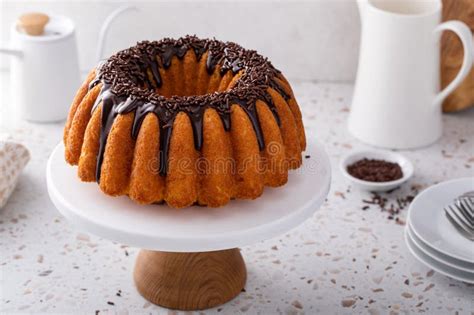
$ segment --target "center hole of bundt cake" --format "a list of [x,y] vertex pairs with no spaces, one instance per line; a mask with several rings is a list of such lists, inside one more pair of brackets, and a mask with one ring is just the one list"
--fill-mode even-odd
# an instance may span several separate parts
[[[155,90],[158,94],[168,98],[175,96],[194,96],[203,95],[216,92],[230,90],[234,83],[234,75],[231,70],[222,74],[217,67],[211,72],[206,66],[206,62],[202,60],[189,60],[186,56],[182,58],[175,57],[172,58],[171,63],[168,68],[160,68],[159,71],[161,81],[156,86]],[[152,69],[148,68],[147,73],[149,79],[153,77]]]

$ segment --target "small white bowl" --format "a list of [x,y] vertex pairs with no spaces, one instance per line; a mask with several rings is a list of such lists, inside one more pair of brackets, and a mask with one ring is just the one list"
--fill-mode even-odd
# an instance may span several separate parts
[[[411,178],[414,172],[413,164],[406,158],[402,155],[398,153],[390,151],[370,150],[366,150],[362,151],[357,151],[349,154],[342,159],[340,165],[340,169],[343,175],[357,187],[365,190],[374,191],[389,191],[399,186]],[[384,182],[372,182],[359,179],[354,177],[347,171],[346,167],[364,158],[371,159],[384,160],[390,162],[399,164],[403,173],[403,177],[397,180]]]

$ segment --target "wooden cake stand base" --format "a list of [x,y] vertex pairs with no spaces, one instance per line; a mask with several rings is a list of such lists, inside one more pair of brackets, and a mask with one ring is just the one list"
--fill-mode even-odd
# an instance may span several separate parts
[[202,310],[222,304],[236,297],[246,283],[246,268],[238,248],[280,235],[297,226],[310,217],[323,203],[329,190],[331,177],[331,166],[322,145],[315,141],[313,136],[308,136],[307,158],[302,168],[290,173],[287,186],[276,189],[267,188],[260,198],[251,201],[234,200],[224,207],[218,208],[194,207],[178,210],[162,205],[138,205],[126,197],[113,198],[102,193],[95,183],[83,183],[77,178],[76,169],[64,162],[64,147],[60,143],[51,155],[47,167],[47,181],[50,198],[62,214],[81,229],[108,239],[142,249],[138,254],[134,274],[136,287],[142,296],[153,303],[172,309],[187,310]]
[[246,280],[246,266],[238,248],[218,251],[187,253],[182,253],[141,250],[138,255],[134,271],[134,278],[137,289],[142,296],[153,303],[167,308],[181,310],[202,310],[220,305],[229,301],[238,295],[244,287]]

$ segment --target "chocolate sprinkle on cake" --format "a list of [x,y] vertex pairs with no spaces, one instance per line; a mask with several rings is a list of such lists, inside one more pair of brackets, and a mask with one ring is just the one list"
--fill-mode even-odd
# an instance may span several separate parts
[[[263,100],[269,107],[279,125],[280,123],[276,108],[268,92],[269,88],[274,89],[287,101],[290,97],[275,80],[279,73],[266,58],[254,51],[245,49],[233,42],[223,42],[213,39],[199,39],[194,36],[187,36],[176,40],[168,38],[158,41],[142,41],[135,46],[116,53],[98,66],[96,78],[90,84],[89,89],[102,82],[101,92],[94,105],[93,111],[102,103],[100,146],[97,162],[96,180],[100,181],[100,172],[107,139],[113,123],[118,114],[135,113],[131,136],[136,139],[145,116],[149,113],[157,114],[160,125],[160,174],[165,175],[167,171],[168,150],[174,119],[179,112],[184,112],[189,116],[193,129],[196,150],[201,150],[203,141],[202,128],[205,108],[214,108],[221,117],[225,131],[230,131],[230,118],[231,106],[236,104],[242,107],[247,114],[254,128],[260,150],[264,149],[264,139],[256,111],[256,100]],[[209,74],[213,74],[219,66],[221,77],[231,70],[234,75],[243,70],[241,76],[230,90],[199,95],[164,97],[155,90],[163,85],[159,69],[169,69],[173,56],[182,59],[190,48],[194,51],[198,61],[207,53],[206,67]]]

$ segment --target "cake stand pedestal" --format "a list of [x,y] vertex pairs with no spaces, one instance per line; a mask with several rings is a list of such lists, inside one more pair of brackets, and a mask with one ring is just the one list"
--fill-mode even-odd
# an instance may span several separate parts
[[279,189],[266,188],[261,197],[252,201],[236,200],[221,208],[193,207],[179,210],[170,208],[165,205],[137,205],[127,197],[112,197],[104,195],[95,183],[84,183],[77,179],[76,170],[64,161],[64,147],[60,143],[52,153],[47,166],[47,184],[50,197],[57,209],[69,220],[80,228],[98,236],[142,249],[138,255],[134,271],[134,280],[139,293],[151,302],[171,309],[188,310],[202,310],[222,304],[234,298],[244,287],[246,279],[246,268],[238,247],[251,244],[277,236],[295,227],[313,215],[326,198],[330,186],[331,170],[328,158],[322,146],[311,140],[305,153],[308,157],[300,169],[291,172],[287,184]]
[[246,280],[246,269],[244,261],[238,248],[218,251],[189,253],[179,253],[141,250],[138,255],[134,272],[134,280],[140,294],[148,300],[156,304],[169,308],[183,310],[201,310],[222,304],[232,299],[239,294],[244,287]]

